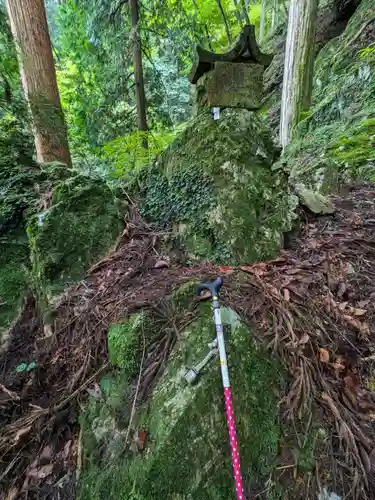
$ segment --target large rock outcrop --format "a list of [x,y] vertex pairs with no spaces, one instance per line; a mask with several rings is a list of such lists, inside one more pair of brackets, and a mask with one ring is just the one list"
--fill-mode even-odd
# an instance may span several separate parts
[[114,195],[103,181],[94,180],[82,175],[69,176],[55,184],[45,196],[45,208],[29,218],[27,230],[31,252],[32,276],[36,287],[43,297],[48,300],[63,290],[65,286],[73,283],[83,278],[90,265],[104,255],[112,246],[124,227],[123,219],[125,211],[122,202],[116,199]]
[[371,45],[375,40],[375,9],[371,0],[362,0],[342,35],[333,39],[322,48],[315,62],[313,96],[313,104],[311,109],[297,127],[294,139],[285,152],[283,159],[284,165],[290,173],[292,183],[302,183],[307,187],[325,192],[335,190],[341,181],[356,179],[374,179],[375,151],[374,147],[375,121],[374,117],[375,109],[375,50]]
[[[136,377],[142,356],[138,347],[133,352],[127,348],[135,342],[142,344],[143,331],[148,342],[152,333],[156,334],[155,323],[142,313],[111,329],[109,336],[109,350],[117,354],[112,358],[118,367],[117,377],[103,379],[101,385],[105,400],[91,399],[84,417],[84,445],[87,453],[86,470],[81,482],[81,498],[100,499],[104,494],[109,498],[115,497],[121,490],[121,497],[142,500],[207,500],[232,498],[234,492],[229,448],[227,434],[219,360],[215,358],[205,369],[198,383],[192,387],[182,379],[186,369],[191,367],[205,356],[214,337],[211,308],[209,303],[201,303],[194,322],[180,335],[168,361],[166,369],[147,403],[136,412],[128,432],[130,408],[124,401],[124,395],[130,395],[127,391],[130,365]],[[246,484],[256,490],[272,469],[280,433],[276,392],[280,375],[280,368],[276,362],[272,362],[254,342],[251,331],[241,323],[239,316],[230,308],[223,308],[223,321],[227,325],[229,358],[233,396],[237,420],[243,472]],[[194,293],[194,286],[187,284],[168,299],[180,314],[184,305]],[[104,460],[112,465],[107,468],[102,466]],[[147,441],[143,442],[142,433],[147,433]],[[127,433],[130,438],[124,448]]]
[[273,172],[271,168],[276,156],[275,148],[265,123],[253,111],[225,109],[218,120],[214,120],[209,109],[199,114],[157,160],[153,166],[143,171],[140,177],[142,211],[147,220],[156,222],[163,227],[173,227],[175,236],[179,237],[191,257],[209,258],[228,263],[245,263],[273,256],[282,247],[283,233],[292,229],[298,199],[289,192],[287,178],[281,171]]

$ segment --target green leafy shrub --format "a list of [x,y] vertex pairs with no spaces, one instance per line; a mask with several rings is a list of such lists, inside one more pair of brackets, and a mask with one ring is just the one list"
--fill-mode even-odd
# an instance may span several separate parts
[[375,60],[375,42],[373,42],[367,47],[363,49],[361,49],[360,53],[360,57],[367,62],[374,62]]
[[374,146],[375,130],[375,118],[371,118],[362,122],[357,129],[347,136],[343,136],[330,147],[329,154],[333,158],[346,166],[350,165],[352,167],[357,168],[363,166],[368,162],[375,159],[375,150]]
[[175,138],[177,131],[147,132],[135,131],[126,136],[119,137],[109,142],[104,145],[104,155],[107,160],[111,162],[112,166],[112,175],[116,178],[127,178],[139,170],[146,165],[150,164],[155,157],[164,150],[167,145]]

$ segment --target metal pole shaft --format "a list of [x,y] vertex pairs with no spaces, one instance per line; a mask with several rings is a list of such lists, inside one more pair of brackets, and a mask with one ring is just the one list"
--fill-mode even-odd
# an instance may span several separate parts
[[219,301],[218,297],[214,296],[212,305],[214,314],[221,368],[222,379],[224,391],[226,416],[231,449],[232,465],[235,483],[236,496],[237,500],[245,500],[242,475],[241,471],[239,449],[237,440],[236,427],[233,408],[227,360],[225,347],[224,334]]

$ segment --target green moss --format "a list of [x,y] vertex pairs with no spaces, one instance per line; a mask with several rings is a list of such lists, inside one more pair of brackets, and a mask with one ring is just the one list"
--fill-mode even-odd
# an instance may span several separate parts
[[27,287],[27,266],[29,263],[29,256],[27,243],[27,239],[22,231],[13,232],[7,233],[7,237],[0,240],[0,341],[1,339],[1,330],[7,327],[16,315],[22,300],[22,296]]
[[82,279],[87,269],[110,248],[123,228],[121,209],[117,204],[110,190],[101,182],[82,177],[73,177],[57,184],[53,191],[52,206],[48,209],[31,218],[27,230],[30,243],[34,282],[37,289],[47,300],[55,294],[61,292],[65,285]]
[[[79,498],[83,500],[107,498],[154,500],[177,499],[196,500],[227,499],[233,497],[233,483],[228,442],[219,363],[212,362],[205,370],[197,386],[189,386],[181,379],[184,371],[200,360],[207,352],[207,344],[215,336],[210,303],[200,303],[197,320],[181,334],[169,358],[165,372],[155,388],[148,404],[137,412],[133,428],[147,428],[148,434],[147,449],[142,453],[132,454],[128,452],[103,467],[93,451],[86,454],[86,467],[82,478]],[[254,344],[251,333],[232,310],[223,308],[223,322],[231,326],[231,333],[228,339],[230,368],[233,396],[238,425],[238,434],[242,458],[242,468],[246,483],[251,485],[268,477],[273,469],[273,459],[277,452],[277,444],[280,432],[278,421],[278,408],[274,389],[279,383],[279,366]],[[186,307],[186,301],[190,300],[194,291],[195,283],[188,283],[170,297],[176,307]],[[85,441],[85,448],[90,451],[90,443]],[[97,443],[93,442],[91,448],[97,450]]]
[[279,171],[271,171],[276,152],[265,123],[259,116],[249,111],[225,109],[221,114],[220,120],[214,122],[209,111],[201,113],[167,149],[158,159],[152,167],[144,170],[139,178],[142,212],[145,217],[163,227],[173,227],[176,235],[182,240],[191,257],[215,259],[220,262],[241,263],[273,256],[281,248],[282,233],[291,229],[297,200],[288,190],[287,178]]
[[352,41],[362,27],[373,15],[371,0],[363,0],[348,24],[343,34],[329,42],[319,53],[315,63],[314,73],[313,102],[310,116],[306,117],[297,127],[293,141],[284,152],[283,162],[292,175],[292,182],[302,182],[310,188],[331,192],[337,188],[338,182],[356,179],[371,179],[373,172],[369,160],[374,158],[374,150],[371,144],[371,135],[374,134],[373,123],[375,111],[375,57],[364,57],[362,49],[370,43],[365,31],[353,42]]
[[108,333],[108,350],[111,363],[120,368],[124,377],[130,380],[132,377],[136,376],[139,371],[139,367],[141,359],[142,349],[142,336],[146,334],[144,333],[145,325],[145,314],[142,312],[133,316],[123,323],[116,324],[111,326]]

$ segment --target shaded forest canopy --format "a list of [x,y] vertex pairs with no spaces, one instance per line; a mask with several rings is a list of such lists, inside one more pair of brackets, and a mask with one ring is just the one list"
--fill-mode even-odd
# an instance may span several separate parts
[[217,500],[235,498],[218,359],[206,364],[196,385],[185,384],[184,373],[204,360],[214,336],[209,300],[194,298],[196,283],[223,275],[222,309],[244,485],[237,499],[375,499],[374,271],[375,117],[375,2],[371,0],[5,0],[0,4],[0,499],[32,499]]

